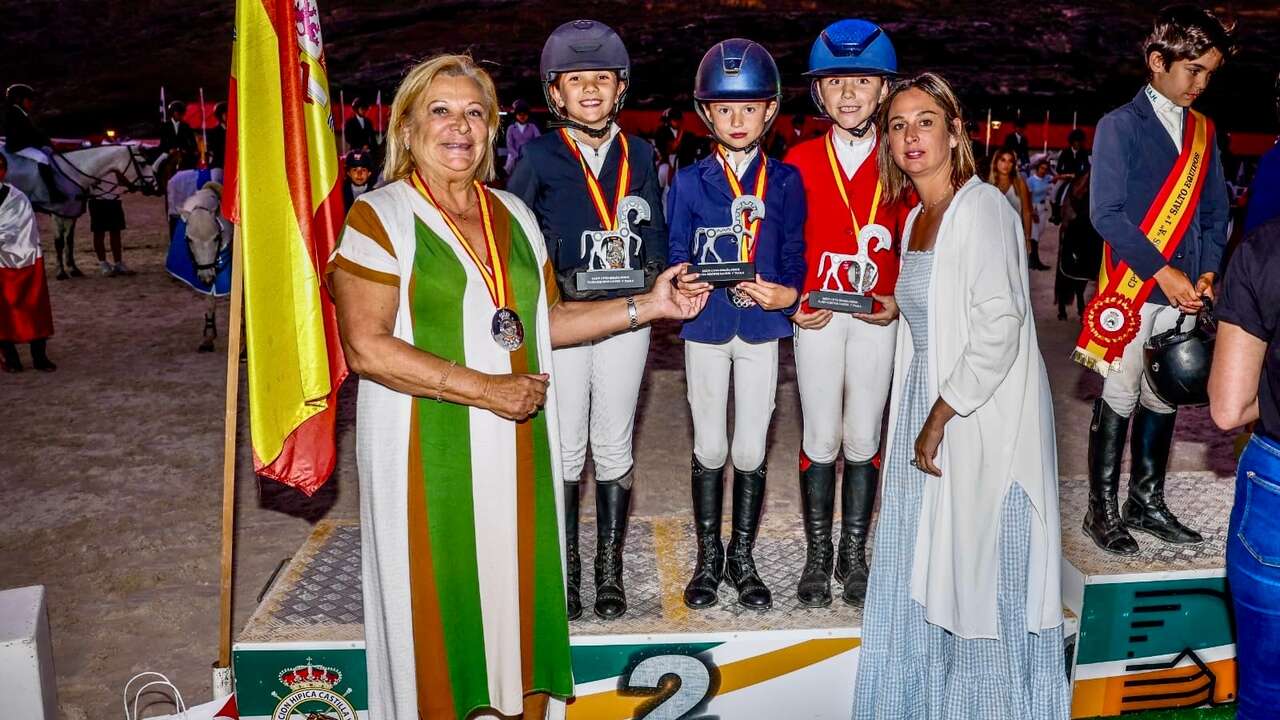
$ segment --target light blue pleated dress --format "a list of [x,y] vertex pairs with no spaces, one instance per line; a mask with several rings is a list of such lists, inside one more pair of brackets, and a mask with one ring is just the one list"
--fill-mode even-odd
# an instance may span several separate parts
[[855,693],[854,720],[1068,720],[1071,697],[1065,671],[1062,627],[1035,634],[1026,631],[1026,590],[1033,509],[1024,491],[1015,483],[1004,500],[1001,520],[998,604],[999,639],[964,639],[926,621],[924,608],[909,596],[917,529],[924,482],[939,482],[910,465],[917,437],[935,400],[928,394],[928,293],[934,252],[907,251],[894,295],[911,334],[914,354],[905,379],[891,453],[887,461],[864,615],[863,635]]

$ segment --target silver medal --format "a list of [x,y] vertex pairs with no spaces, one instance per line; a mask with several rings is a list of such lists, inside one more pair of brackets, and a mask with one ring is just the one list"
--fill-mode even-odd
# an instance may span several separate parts
[[491,334],[495,342],[505,350],[512,352],[519,349],[524,343],[524,328],[521,320],[515,312],[508,308],[500,308],[494,313],[491,323]]

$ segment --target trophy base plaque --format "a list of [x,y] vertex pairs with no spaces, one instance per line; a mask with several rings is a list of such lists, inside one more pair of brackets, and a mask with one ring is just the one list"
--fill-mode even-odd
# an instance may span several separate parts
[[595,270],[578,272],[575,277],[576,288],[578,292],[591,291],[606,291],[642,288],[645,283],[644,270],[614,269],[612,270]]
[[849,293],[826,291],[812,291],[809,295],[808,303],[810,307],[817,309],[827,309],[835,312],[850,313],[872,313],[874,300],[871,296]]
[[756,275],[754,262],[729,262],[725,263],[712,263],[700,265],[692,265],[688,270],[699,275],[698,281],[719,285],[731,284],[755,279]]

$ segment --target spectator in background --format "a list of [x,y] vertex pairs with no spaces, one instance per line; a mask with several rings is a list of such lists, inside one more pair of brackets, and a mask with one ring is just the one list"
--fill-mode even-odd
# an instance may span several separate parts
[[225,162],[227,131],[226,123],[228,107],[226,102],[218,102],[214,107],[215,126],[207,130],[207,145],[206,150],[209,157],[209,168],[225,168]]
[[1050,268],[1041,261],[1038,253],[1040,240],[1050,220],[1050,199],[1056,178],[1050,173],[1050,161],[1046,158],[1040,158],[1036,163],[1026,182],[1031,201],[1032,219],[1032,231],[1029,237],[1031,246],[1029,258],[1029,268],[1033,270],[1046,270]]
[[1032,247],[1031,242],[1032,217],[1030,195],[1026,184],[1018,170],[1016,151],[1007,147],[1002,147],[993,154],[988,175],[988,182],[1000,189],[1021,220],[1029,259]]
[[366,116],[369,103],[361,97],[357,97],[351,101],[353,116],[345,122],[344,137],[348,148],[352,150],[373,150],[377,144],[377,139],[373,124]]
[[179,169],[185,169],[197,166],[199,155],[199,149],[194,131],[183,119],[187,110],[187,104],[179,99],[169,103],[167,107],[168,120],[161,126],[159,148],[162,154],[176,149],[182,152]]
[[357,198],[375,187],[377,181],[375,163],[371,151],[361,150],[353,150],[348,152],[345,158],[346,173],[343,182],[343,188],[344,208],[349,211]]
[[1004,138],[1003,147],[1013,151],[1017,160],[1019,167],[1026,166],[1029,162],[1029,147],[1026,132],[1026,122],[1020,117],[1014,121],[1014,129]]
[[1083,131],[1077,128],[1072,130],[1068,136],[1068,147],[1059,154],[1056,165],[1058,186],[1053,195],[1051,222],[1059,223],[1066,194],[1071,183],[1074,179],[1088,170],[1090,165],[1090,158],[1089,151],[1084,148],[1085,135]]
[[[117,194],[110,194],[100,197],[92,197],[87,201],[94,249],[100,263],[101,272],[104,276],[131,275],[137,274],[125,265],[122,258],[122,248],[121,231],[127,227],[122,202]],[[108,235],[110,239],[112,262],[106,260],[105,242]]]
[[537,125],[531,122],[529,105],[524,99],[517,99],[513,104],[512,109],[514,120],[506,130],[506,150],[505,171],[508,177],[513,173],[516,164],[520,158],[523,147],[534,139],[540,136],[541,132]]
[[53,333],[53,321],[39,235],[32,207],[26,196],[18,189],[3,182],[7,171],[7,159],[0,153],[0,368],[9,373],[21,372],[23,367],[16,347],[18,343],[30,343],[33,366],[40,371],[52,371],[57,368],[46,355],[46,341]]
[[790,148],[805,140],[805,132],[806,117],[802,114],[796,114],[791,117],[791,126],[789,131],[776,130],[773,134],[767,154],[772,157],[782,159]]

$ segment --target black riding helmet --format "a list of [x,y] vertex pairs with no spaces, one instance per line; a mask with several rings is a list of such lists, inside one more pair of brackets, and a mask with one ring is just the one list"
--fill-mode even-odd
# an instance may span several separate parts
[[[1208,404],[1208,383],[1216,336],[1216,325],[1212,317],[1212,302],[1204,298],[1205,305],[1200,316],[1181,314],[1175,327],[1151,337],[1144,347],[1145,371],[1148,380],[1158,396],[1168,404],[1176,406]],[[1192,326],[1184,331],[1183,325],[1188,316],[1193,318]]]
[[542,51],[539,69],[539,76],[548,107],[555,118],[554,125],[571,127],[598,139],[609,133],[610,126],[625,102],[626,88],[618,95],[607,124],[601,129],[589,128],[566,117],[551,96],[550,87],[562,73],[586,70],[610,70],[616,72],[620,82],[629,82],[630,58],[625,46],[615,31],[605,24],[590,19],[579,19],[562,24],[549,36]]
[[8,87],[5,95],[7,103],[13,105],[17,105],[26,100],[34,100],[36,94],[34,89],[29,85],[22,83],[15,83]]

